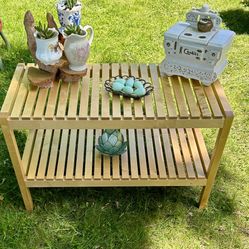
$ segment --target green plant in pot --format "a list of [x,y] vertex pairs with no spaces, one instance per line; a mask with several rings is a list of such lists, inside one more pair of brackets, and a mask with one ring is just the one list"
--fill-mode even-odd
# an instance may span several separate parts
[[34,34],[36,41],[36,58],[44,64],[47,65],[53,65],[57,63],[62,56],[62,52],[59,46],[58,37],[59,33],[58,32],[55,28],[50,28],[46,25],[42,25],[40,21],[39,24],[35,27],[36,31]]
[[[94,32],[92,27],[88,25],[82,28],[81,27],[74,24],[72,25],[67,25],[63,33],[64,39],[65,37],[64,48],[65,55],[69,63],[69,68],[74,71],[84,71],[87,69],[86,64],[86,62],[89,56],[90,50],[90,46],[93,40]],[[87,38],[87,30],[90,30],[90,36],[89,41]]]
[[64,29],[64,33],[66,36],[70,36],[71,34],[75,34],[83,36],[86,35],[86,31],[81,28],[81,27],[74,24],[66,26],[65,31]]
[[78,1],[76,0],[66,0],[65,4],[66,8],[69,8],[67,9],[72,10],[73,8],[74,7],[75,7]]
[[96,145],[96,149],[102,153],[102,154],[106,154],[112,156],[116,155],[120,155],[126,152],[127,144],[128,143],[124,141],[124,138],[122,134],[119,130],[115,129],[106,129],[102,135],[98,138],[98,145]]
[[35,28],[37,32],[37,38],[42,39],[48,39],[52,38],[57,35],[57,34],[54,29],[49,28],[48,26],[44,24],[43,26],[41,22],[39,22],[39,23]]

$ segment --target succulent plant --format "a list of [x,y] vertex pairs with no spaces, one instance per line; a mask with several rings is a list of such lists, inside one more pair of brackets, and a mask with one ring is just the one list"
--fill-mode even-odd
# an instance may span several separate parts
[[35,26],[36,31],[38,32],[37,34],[37,38],[42,39],[49,39],[53,37],[54,37],[55,33],[53,30],[49,29],[49,27],[44,24],[43,26],[40,21],[38,25],[39,26]]
[[124,138],[121,132],[115,129],[106,129],[102,135],[98,138],[98,145],[96,145],[97,151],[98,149],[101,153],[111,155],[111,156],[115,155],[119,155],[123,154],[126,150],[127,144],[127,142],[124,142]]
[[71,10],[76,4],[77,2],[77,0],[66,0],[65,4],[67,7],[67,8]]
[[75,34],[82,35],[82,36],[86,34],[86,32],[80,28],[80,26],[75,25],[77,24],[70,24],[72,25],[67,25],[64,31],[64,33],[68,36],[72,34]]

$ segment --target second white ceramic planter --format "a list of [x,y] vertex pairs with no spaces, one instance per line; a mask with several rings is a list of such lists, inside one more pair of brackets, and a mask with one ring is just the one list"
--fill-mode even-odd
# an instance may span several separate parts
[[[89,56],[90,51],[90,47],[92,43],[94,35],[94,31],[92,27],[90,25],[86,25],[86,26],[82,28],[85,32],[85,35],[82,35],[72,34],[68,36],[65,36],[64,51],[67,58],[69,62],[69,68],[74,71],[83,71],[87,68],[86,65],[87,60]],[[87,37],[87,30],[91,31],[90,32],[90,37],[88,41]]]

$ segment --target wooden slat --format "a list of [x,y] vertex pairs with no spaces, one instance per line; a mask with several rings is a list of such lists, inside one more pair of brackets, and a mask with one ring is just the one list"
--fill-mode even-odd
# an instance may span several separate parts
[[177,172],[178,179],[179,178],[186,178],[186,174],[185,169],[182,158],[177,136],[176,131],[175,129],[169,129],[171,140],[171,141],[173,148],[175,161]]
[[207,182],[207,179],[169,179],[167,180],[163,179],[147,180],[149,179],[129,180],[104,180],[100,179],[102,180],[84,180],[80,181],[76,180],[50,181],[26,181],[25,184],[26,184],[28,188],[39,188],[44,187],[48,188],[55,187],[91,187],[114,187],[112,188],[121,187],[151,187],[174,186],[190,186],[188,187],[197,186],[205,186]]
[[102,94],[101,99],[102,97],[101,112],[101,118],[104,119],[109,119],[110,117],[110,96],[109,92],[106,91],[104,85],[105,81],[109,79],[110,77],[110,65],[105,63],[106,64],[102,64]]
[[103,179],[109,179],[111,178],[111,174],[110,163],[111,165],[110,160],[111,160],[110,156],[104,155],[103,156]]
[[85,139],[86,139],[85,135],[86,131],[84,130],[79,130],[78,142],[77,149],[76,170],[75,168],[75,179],[82,179],[83,175],[84,157],[86,156],[84,155],[85,149]]
[[164,96],[166,103],[166,105],[168,113],[168,117],[171,118],[177,118],[177,109],[175,105],[174,100],[172,93],[172,88],[171,88],[168,76],[163,75],[160,70],[160,72],[162,85]]
[[145,149],[145,144],[143,131],[142,129],[138,129],[137,132],[137,139],[138,153],[139,163],[140,173],[140,177],[145,179],[148,178],[147,162],[146,158]]
[[94,130],[90,129],[88,130],[87,131],[87,138],[86,151],[86,155],[85,174],[84,172],[85,179],[90,179],[92,178],[93,160],[93,131]]
[[22,115],[22,118],[25,119],[30,119],[33,113],[35,105],[35,103],[37,96],[38,91],[38,87],[37,87],[30,85],[29,91],[28,94],[24,108]]
[[226,96],[223,88],[219,81],[218,80],[212,84],[213,89],[215,93],[217,99],[221,109],[225,115],[233,116],[233,112],[231,107]]
[[[29,84],[28,93],[26,101],[23,109],[23,113],[21,115],[23,119],[30,119],[33,114],[36,103],[37,96],[39,89],[37,86],[33,86],[32,84]],[[29,66],[33,66],[32,64],[28,64]],[[34,66],[37,67],[39,66]]]
[[[111,161],[111,157],[106,155],[103,155],[103,179],[110,179],[111,177],[111,167],[110,169]],[[104,133],[104,130],[103,131]]]
[[112,157],[112,178],[115,179],[120,179],[120,156],[116,156]]
[[205,97],[205,94],[202,87],[198,81],[193,79],[191,80],[192,82],[193,88],[195,92],[197,100],[198,100],[198,104],[200,108],[201,112],[203,118],[211,118],[211,113],[209,109],[209,107],[207,101]]
[[53,119],[53,118],[55,114],[56,105],[58,96],[58,92],[59,92],[60,85],[58,81],[55,81],[53,87],[50,89],[49,94],[48,101],[46,106],[45,119]]
[[[132,110],[131,99],[127,97],[123,97],[123,113],[124,119],[132,119]],[[124,75],[129,75],[129,69],[127,64],[121,64],[121,74]]]
[[160,133],[158,129],[153,129],[153,134],[155,145],[155,152],[157,163],[158,168],[159,178],[164,179],[167,177],[166,169],[163,154],[162,146],[160,137]]
[[44,179],[45,177],[46,169],[48,161],[48,159],[50,148],[52,134],[52,130],[50,129],[46,130],[45,131],[45,136],[42,148],[41,156],[40,157],[40,162],[38,168],[37,177],[35,177],[39,180],[40,179]]
[[112,159],[112,178],[115,179],[120,179],[120,156],[113,156]]
[[[140,99],[134,99],[134,106],[135,118],[138,119],[143,119],[144,116],[143,111],[142,100]],[[138,65],[136,64],[132,64],[131,67],[131,75],[135,76],[136,78],[139,77],[138,69]]]
[[25,103],[28,92],[28,88],[29,81],[27,77],[27,74],[28,70],[26,69],[20,85],[19,90],[17,94],[13,108],[11,114],[11,118],[15,119],[19,119],[20,116],[23,109],[23,107]]
[[36,138],[32,155],[30,162],[29,171],[28,169],[27,179],[35,179],[36,173],[37,168],[39,159],[40,157],[40,152],[42,144],[43,137],[44,131],[45,130],[38,130],[36,137]]
[[153,143],[151,131],[150,129],[145,129],[146,146],[147,150],[147,157],[149,168],[149,175],[151,179],[156,179],[157,177],[157,172],[156,161],[154,152],[154,148]]
[[151,79],[153,83],[154,89],[153,94],[154,92],[155,105],[156,103],[157,117],[159,119],[163,119],[166,117],[166,113],[164,107],[164,98],[163,98],[161,89],[158,74],[158,70],[156,65],[154,64],[150,64],[149,67],[150,71]]
[[[121,117],[121,105],[120,96],[113,94],[112,95],[112,113],[113,119],[120,119]],[[112,73],[111,72],[112,77],[114,77],[118,75],[119,75],[119,69],[120,65],[116,63],[115,63],[111,65]]]
[[77,131],[76,129],[72,129],[70,132],[69,146],[68,151],[67,159],[66,174],[65,178],[68,179],[73,179],[74,170],[75,160],[76,149],[77,135]]
[[36,135],[36,130],[30,130],[28,136],[25,146],[25,148],[23,154],[22,161],[23,169],[25,176],[27,173],[28,165],[29,165],[32,153],[34,143]]
[[137,156],[136,148],[135,137],[135,131],[133,130],[128,130],[128,134],[129,150],[130,166],[131,174],[131,178],[133,179],[137,179],[138,177],[138,173]]
[[64,178],[64,174],[66,163],[66,158],[68,150],[68,140],[69,130],[67,129],[63,129],[65,130],[62,130],[61,142],[60,144],[59,155],[57,167],[56,174],[56,179],[58,180],[62,180]]
[[187,103],[189,108],[190,114],[192,118],[200,118],[200,110],[198,106],[192,90],[190,84],[189,80],[183,77],[181,77],[181,80],[182,84],[185,94]]
[[199,155],[198,150],[196,145],[194,136],[193,131],[192,129],[186,129],[187,134],[188,138],[189,145],[192,156],[194,163],[198,179],[199,178],[205,178],[205,174],[203,169],[201,160]]
[[48,91],[50,91],[46,88],[42,88],[40,89],[39,90],[38,97],[36,102],[36,106],[34,112],[33,118],[36,119],[42,119],[42,117],[43,117],[46,104],[47,97],[48,95]]
[[214,117],[217,118],[222,118],[223,116],[223,115],[220,108],[214,93],[212,89],[212,86],[207,86],[209,87],[204,87],[204,91],[206,95],[210,106]]
[[[144,98],[145,111],[146,119],[153,119],[155,118],[154,107],[153,99],[152,94],[149,95]],[[143,64],[140,65],[141,78],[148,82],[150,82],[148,74],[148,69],[147,65]]]
[[[128,152],[126,151],[125,153],[121,155],[121,161],[122,179],[128,179],[129,177],[129,165]],[[123,133],[124,141],[127,141],[127,137],[126,130],[121,130],[122,135]]]
[[85,122],[80,122],[77,120],[63,120],[63,122],[60,120],[35,120],[30,122],[30,120],[9,120],[8,122],[9,126],[13,129],[32,129],[36,127],[42,128],[44,129],[48,128],[55,129],[61,129],[69,127],[75,129],[92,129],[90,128],[98,129],[102,129],[103,127],[110,128],[114,127],[115,128],[132,129],[151,128],[149,127],[158,128],[178,128],[185,127],[200,128],[198,127],[207,128],[222,128],[224,123],[224,119],[213,119],[209,120],[203,119],[185,119],[151,120],[135,120],[131,122],[128,120],[115,120],[109,119],[111,120],[104,120],[97,122],[93,120],[88,120]]
[[67,118],[70,119],[76,119],[77,111],[78,100],[79,88],[79,83],[81,82],[74,82],[72,83],[71,84],[70,93],[69,102],[69,106]]
[[198,150],[199,150],[202,162],[204,166],[205,171],[206,175],[208,171],[209,170],[210,160],[208,153],[203,136],[202,135],[200,129],[193,129],[194,131],[195,139],[198,146]]
[[90,80],[91,70],[91,66],[88,66],[88,68],[87,73],[85,77],[83,77],[82,84],[81,92],[80,105],[79,118],[82,119],[87,119],[88,115],[89,100],[89,96]]
[[168,177],[171,178],[176,178],[176,171],[174,163],[173,156],[171,148],[171,144],[168,132],[168,129],[163,129],[161,130],[162,134],[162,138],[164,147],[164,151],[167,165]]
[[170,77],[172,83],[172,87],[174,91],[176,101],[180,117],[181,118],[188,118],[189,116],[188,110],[181,87],[179,80],[177,76],[174,76]]
[[53,180],[55,177],[55,172],[57,160],[58,152],[58,150],[60,142],[61,130],[54,130],[53,135],[51,146],[49,162],[48,166],[47,175],[46,179],[49,180]]
[[92,76],[92,81],[91,98],[90,116],[91,119],[98,119],[99,117],[99,90],[100,72],[100,66],[99,64],[95,64],[93,65]]
[[58,105],[56,114],[56,118],[59,119],[64,119],[66,114],[66,110],[68,102],[69,86],[69,84],[68,83],[62,82],[61,85],[59,97],[58,101]]
[[187,142],[186,137],[186,135],[183,128],[179,128],[178,131],[180,141],[181,149],[182,151],[185,164],[188,177],[189,178],[194,178],[196,177],[190,152]]
[[[95,148],[94,150],[94,179],[101,179],[102,163],[102,156]],[[96,137],[95,142],[95,144],[98,144],[98,140],[99,136],[101,136],[102,133],[100,129],[96,130],[95,139]]]
[[9,87],[5,98],[1,109],[1,112],[10,113],[17,95],[19,88],[20,82],[22,82],[22,78],[24,74],[25,69],[25,65],[21,63],[19,63],[16,68],[12,79]]

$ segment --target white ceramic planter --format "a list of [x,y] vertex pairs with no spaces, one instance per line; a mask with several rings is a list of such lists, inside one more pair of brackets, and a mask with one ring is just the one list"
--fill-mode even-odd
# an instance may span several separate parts
[[[91,43],[92,43],[94,35],[94,32],[92,27],[88,25],[86,25],[86,26],[82,28],[86,33],[85,35],[81,36],[82,35],[72,34],[68,36],[65,36],[64,50],[67,60],[68,58],[69,64],[69,68],[74,71],[83,71],[87,68],[86,66],[86,62],[89,56]],[[87,30],[90,30],[90,38],[88,41],[87,36]]]
[[77,1],[77,4],[71,10],[67,9],[67,8],[65,4],[66,1],[64,0],[60,0],[57,4],[57,10],[59,21],[61,26],[60,31],[64,31],[62,30],[68,25],[70,25],[74,24],[78,26],[80,25],[81,19],[81,12],[82,6],[81,2]]
[[58,31],[55,29],[53,28],[49,30],[53,30],[55,32],[55,36],[49,39],[39,39],[37,36],[37,32],[38,34],[37,30],[34,35],[35,36],[37,49],[36,50],[36,58],[44,64],[47,65],[53,65],[57,63],[62,56],[62,51],[58,45]]

